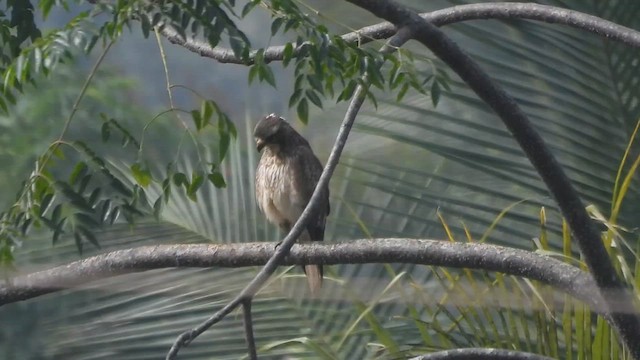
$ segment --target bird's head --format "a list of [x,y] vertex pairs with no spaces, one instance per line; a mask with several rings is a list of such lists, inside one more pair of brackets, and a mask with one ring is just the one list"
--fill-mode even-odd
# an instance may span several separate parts
[[279,144],[281,131],[287,126],[286,120],[275,114],[271,114],[262,118],[256,125],[254,129],[254,136],[256,143],[257,150],[260,152],[265,146],[270,145]]

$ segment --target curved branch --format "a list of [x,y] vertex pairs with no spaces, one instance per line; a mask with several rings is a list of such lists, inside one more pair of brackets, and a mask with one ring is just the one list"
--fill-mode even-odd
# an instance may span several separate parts
[[[523,250],[480,243],[457,243],[435,240],[421,240],[402,238],[387,238],[389,239],[359,240],[335,244],[307,244],[294,246],[280,265],[297,265],[315,263],[327,265],[375,263],[407,263],[493,271],[537,280],[561,290],[587,303],[597,311],[602,307],[596,296],[596,288],[591,276],[575,267],[550,257]],[[12,278],[10,284],[0,285],[0,306],[75,287],[100,279],[126,274],[164,268],[225,267],[240,267],[264,265],[274,254],[274,244],[262,242],[220,245],[202,244],[146,246],[110,252],[49,269]]]
[[[589,32],[633,47],[640,48],[640,32],[603,19],[595,16],[571,10],[551,6],[528,3],[486,3],[455,6],[419,15],[436,26],[442,26],[464,21],[487,19],[524,19],[565,25]],[[235,56],[234,52],[230,49],[221,47],[212,48],[208,43],[195,39],[186,39],[170,26],[165,25],[161,32],[171,43],[181,46],[204,57],[208,57],[223,63],[230,63],[251,65],[256,52],[250,53],[249,62]],[[374,25],[365,27],[353,32],[342,35],[343,39],[349,43],[365,44],[375,40],[386,39],[395,34],[395,26],[388,21]],[[273,46],[264,49],[264,62],[277,61],[282,61],[284,52],[284,46]],[[300,54],[304,44],[294,49],[294,55]]]
[[409,360],[464,360],[468,359],[479,360],[532,360],[552,360],[553,358],[532,353],[511,350],[488,348],[466,348],[462,349],[456,349],[440,351],[412,358]]
[[[548,188],[566,219],[603,297],[614,328],[627,348],[635,359],[640,359],[640,342],[637,338],[640,333],[640,319],[634,305],[635,301],[634,297],[617,275],[599,234],[571,182],[541,137],[512,97],[490,78],[488,74],[454,42],[435,26],[422,18],[416,13],[390,0],[346,0],[364,9],[399,26],[414,28],[416,33],[415,39],[428,48],[447,65],[486,103],[496,112],[521,147]],[[624,311],[619,311],[618,303],[627,304]]]

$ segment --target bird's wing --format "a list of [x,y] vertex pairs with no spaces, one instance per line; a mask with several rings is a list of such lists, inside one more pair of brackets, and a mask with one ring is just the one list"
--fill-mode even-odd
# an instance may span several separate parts
[[262,158],[261,158],[257,167],[255,177],[255,194],[256,202],[261,212],[264,212],[263,201],[264,194],[265,190],[265,185],[264,162]]
[[[297,146],[292,163],[294,194],[295,201],[301,204],[303,209],[309,201],[318,182],[323,169],[322,165],[309,146]],[[324,237],[324,233],[326,218],[330,211],[328,186],[322,190],[321,204],[318,211],[315,213],[307,226],[307,230],[312,241],[322,241]]]

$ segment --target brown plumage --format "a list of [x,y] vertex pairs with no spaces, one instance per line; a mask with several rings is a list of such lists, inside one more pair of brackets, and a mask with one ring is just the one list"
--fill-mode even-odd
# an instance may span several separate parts
[[[256,197],[258,206],[272,224],[279,226],[283,232],[288,233],[300,216],[309,201],[318,182],[323,169],[322,164],[314,154],[308,142],[282,118],[274,114],[270,114],[259,121],[254,130],[254,135],[258,151],[263,151],[256,173]],[[321,204],[298,239],[299,242],[322,241],[324,237],[325,223],[330,210],[329,199],[329,191],[326,186],[322,191]],[[312,295],[318,294],[322,283],[323,272],[321,265],[307,265],[303,266]]]

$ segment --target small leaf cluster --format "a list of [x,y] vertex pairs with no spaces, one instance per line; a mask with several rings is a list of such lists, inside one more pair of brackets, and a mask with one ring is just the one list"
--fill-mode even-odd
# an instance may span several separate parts
[[309,15],[302,12],[295,2],[288,0],[271,1],[271,9],[274,14],[271,27],[272,34],[293,32],[297,34],[296,40],[285,45],[283,53],[283,66],[293,65],[295,78],[293,94],[289,98],[289,107],[296,109],[299,119],[306,123],[308,120],[310,104],[319,108],[323,108],[323,99],[336,96],[336,89],[341,90],[337,97],[337,101],[344,101],[350,98],[357,85],[362,83],[362,77],[365,73],[374,72],[371,83],[377,87],[381,82],[375,80],[381,79],[379,68],[375,65],[382,62],[384,56],[377,51],[369,47],[360,47],[347,43],[341,36],[330,33],[327,27]]
[[[199,133],[209,128],[215,129],[217,137],[218,146],[217,161],[208,164],[208,169],[195,170],[189,175],[176,169],[176,164],[168,163],[164,178],[158,182],[161,188],[161,195],[153,203],[154,215],[158,218],[163,208],[170,199],[173,187],[183,190],[190,200],[197,201],[197,192],[207,180],[217,188],[226,188],[225,179],[219,167],[227,154],[232,140],[237,138],[237,130],[233,123],[213,100],[204,100],[199,110],[194,110],[190,112],[194,126]],[[134,164],[131,169],[139,185],[146,187],[153,181],[148,170]]]
[[[206,130],[214,130],[217,137],[218,148],[215,162],[209,162],[206,166],[187,174],[179,170],[179,166],[174,162],[169,162],[163,175],[154,177],[148,165],[141,161],[136,162],[130,166],[131,174],[138,186],[145,189],[153,184],[157,184],[161,190],[159,196],[153,201],[153,214],[158,219],[164,207],[170,200],[173,191],[181,189],[190,200],[197,201],[197,192],[207,180],[217,188],[226,188],[225,179],[219,167],[228,153],[231,141],[238,136],[236,127],[227,115],[220,108],[217,103],[211,100],[203,100],[199,110],[189,111],[193,124],[197,133],[202,133]],[[121,134],[123,142],[130,142],[138,144],[135,139],[128,140],[131,135],[125,129],[117,128]],[[111,124],[111,119],[104,124]],[[109,125],[110,129],[116,125]]]
[[[3,9],[0,9],[0,71],[2,71],[4,81],[8,68],[21,53],[21,49],[41,37],[41,32],[37,26],[34,16],[34,7],[30,0],[7,0]],[[8,112],[7,101],[11,103],[15,103],[15,98],[5,84],[0,93],[0,107],[5,113]]]
[[[350,100],[358,85],[363,85],[368,99],[377,107],[377,101],[372,89],[396,91],[400,102],[410,88],[424,94],[430,94],[435,106],[438,102],[442,88],[448,89],[446,73],[439,71],[433,66],[433,73],[422,80],[415,68],[413,55],[405,51],[402,56],[382,53],[376,48],[377,44],[363,46],[345,41],[340,35],[331,34],[327,28],[312,17],[302,12],[294,1],[286,0],[275,0],[270,3],[273,16],[271,28],[272,36],[281,33],[295,32],[297,36],[295,41],[285,44],[283,54],[283,66],[294,66],[294,88],[288,102],[289,108],[295,108],[299,119],[305,123],[308,121],[310,105],[321,109],[326,98],[335,98],[337,102]],[[254,63],[249,72],[249,83],[257,78],[270,84],[275,87],[275,79],[264,58],[265,49],[261,49],[254,53]],[[384,62],[391,63],[390,67],[381,67]],[[383,70],[389,68],[388,72]]]
[[[389,91],[396,91],[396,101],[401,103],[410,88],[419,93],[430,96],[434,107],[438,105],[443,88],[446,92],[451,90],[449,83],[451,82],[448,73],[435,65],[432,61],[429,61],[430,66],[427,71],[420,71],[416,69],[413,57],[411,52],[399,50],[400,57],[392,56],[386,58],[391,65],[388,68],[388,80],[387,82]],[[420,82],[419,77],[424,77]]]
[[98,241],[95,235],[96,230],[106,224],[114,224],[121,216],[131,223],[146,212],[146,196],[142,188],[137,185],[131,187],[114,175],[103,158],[98,155],[85,143],[80,140],[66,144],[82,157],[65,177],[56,167],[56,161],[65,160],[66,157],[59,144],[52,145],[46,154],[39,158],[35,169],[25,183],[14,204],[8,211],[0,214],[0,251],[3,255],[0,259],[0,265],[10,264],[12,260],[11,254],[14,247],[20,244],[20,239],[26,235],[31,228],[44,228],[53,232],[52,240],[55,245],[62,234],[72,234],[80,253],[87,242],[99,247]]
[[[171,26],[181,35],[186,37],[189,30],[190,36],[203,35],[211,46],[216,46],[225,36],[237,56],[245,58],[249,56],[250,42],[246,35],[239,30],[229,15],[238,17],[234,10],[235,1],[194,0],[184,1],[175,0],[149,1],[138,0],[96,1],[91,10],[82,12],[75,16],[63,28],[52,30],[44,36],[37,27],[33,16],[34,8],[29,0],[8,0],[5,12],[0,9],[0,41],[2,48],[0,55],[0,69],[2,73],[3,86],[0,95],[0,109],[8,113],[8,103],[15,103],[14,91],[21,92],[25,82],[34,83],[37,74],[48,75],[55,65],[66,58],[72,57],[78,50],[89,53],[100,40],[104,44],[118,38],[125,29],[132,29],[133,20],[140,25],[143,34],[146,38],[154,27]],[[38,3],[45,20],[55,5],[68,9],[68,4],[64,1],[45,0]],[[112,15],[100,24],[95,22],[99,13]]]
[[235,9],[236,4],[235,0],[218,1],[214,0],[189,0],[185,1],[175,0],[164,0],[160,1],[147,2],[145,6],[141,7],[137,16],[140,22],[143,35],[147,37],[153,27],[172,26],[182,38],[201,36],[213,47],[217,46],[221,40],[226,39],[237,57],[248,59],[249,55],[250,43],[248,38],[236,25],[231,17],[240,18]]
[[[16,0],[14,4],[19,4],[23,11],[12,11],[12,18],[8,21],[1,19],[5,15],[0,9],[0,21],[2,29],[0,37],[3,47],[2,58],[0,62],[0,69],[2,73],[2,90],[0,94],[0,107],[6,114],[8,110],[7,103],[15,104],[15,92],[22,92],[24,84],[28,83],[35,84],[38,75],[48,76],[54,67],[60,62],[70,58],[78,51],[89,52],[93,47],[99,38],[94,25],[91,20],[93,14],[88,11],[81,12],[75,16],[62,28],[50,31],[43,35],[39,29],[25,24],[33,20],[33,7],[28,6],[28,11],[24,9],[30,2],[26,0]],[[39,7],[45,19],[56,1],[39,1]],[[67,7],[65,2],[60,2],[61,6]],[[20,17],[21,12],[30,15]],[[21,25],[4,26],[8,23]],[[4,49],[10,49],[9,56]],[[14,36],[14,30],[18,35]]]
[[0,58],[0,63],[3,65],[10,63],[12,59],[18,56],[21,50],[22,46],[30,41],[34,41],[41,36],[41,32],[37,26],[34,16],[34,8],[30,0],[7,0],[4,9],[0,9],[0,42],[2,46],[2,52]]

